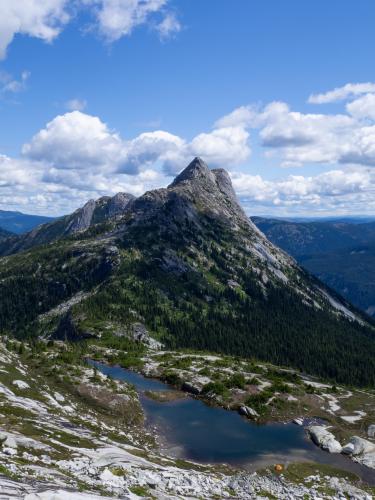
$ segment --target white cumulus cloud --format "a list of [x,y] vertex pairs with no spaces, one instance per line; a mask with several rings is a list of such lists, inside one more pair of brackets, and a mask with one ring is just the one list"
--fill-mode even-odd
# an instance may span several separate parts
[[[375,166],[375,93],[365,93],[347,103],[342,113],[335,114],[325,113],[304,113],[292,110],[286,102],[272,102],[263,107],[245,106],[236,109],[216,122],[216,126],[234,125],[238,124],[245,132],[256,128],[259,139],[259,145],[263,148],[265,156],[279,160],[281,166],[288,167],[309,164],[353,164],[365,166]],[[358,87],[354,84],[342,88],[365,92],[371,89],[369,85]]]
[[58,168],[67,169],[90,169],[97,168],[113,170],[120,165],[125,158],[124,143],[117,133],[111,131],[99,118],[78,111],[74,111],[56,117],[51,121],[31,139],[30,143],[24,145],[22,151],[24,155],[31,159],[50,163]]
[[347,143],[357,125],[353,118],[343,114],[335,115],[313,114],[306,114],[289,110],[288,104],[278,102],[267,105],[259,116],[260,130],[259,135],[263,146],[271,149],[282,157],[283,165],[302,165],[306,163],[336,163],[347,149]]
[[202,156],[210,164],[214,166],[227,166],[228,169],[233,165],[239,164],[250,158],[251,150],[248,143],[249,133],[240,125],[235,127],[224,127],[215,129],[209,133],[202,133],[196,136],[192,141],[189,148],[192,156]]
[[182,27],[179,21],[174,13],[168,13],[157,26],[157,30],[162,40],[164,40],[177,33],[181,31]]
[[369,82],[364,83],[349,83],[341,87],[339,87],[325,93],[313,94],[309,96],[308,102],[314,104],[323,104],[335,102],[349,99],[359,95],[370,93],[375,93],[375,83]]
[[236,172],[232,174],[232,179],[235,190],[242,200],[249,213],[266,213],[271,214],[292,213],[329,213],[333,214],[344,213],[367,213],[375,210],[375,171],[368,169],[360,168],[345,170],[336,169],[313,176],[292,175],[276,180],[265,180],[259,175],[253,175]]
[[375,122],[375,93],[371,94],[366,94],[350,102],[345,106],[349,114],[358,119],[369,119]]
[[238,127],[217,128],[208,133],[202,133],[193,138],[191,142],[163,130],[143,133],[131,140],[124,139],[116,132],[109,129],[107,125],[98,118],[79,111],[74,111],[56,117],[34,136],[29,143],[24,145],[22,151],[25,157],[48,163],[59,169],[107,170],[131,174],[137,174],[142,169],[158,161],[168,174],[176,174],[194,156],[203,156],[213,166],[237,165],[247,159],[251,152],[248,143],[249,134],[244,128]]
[[111,43],[131,34],[135,28],[141,25],[147,25],[159,34],[160,38],[164,39],[181,30],[181,25],[174,12],[168,7],[170,0],[0,0],[0,59],[5,59],[8,48],[16,35],[24,35],[41,39],[46,42],[52,42],[61,32],[65,26],[72,18],[81,14],[88,14],[93,20],[92,30],[97,31],[106,41]]
[[42,39],[43,41],[50,42],[59,35],[63,27],[69,20],[69,16],[66,9],[68,2],[67,0],[1,0],[0,5],[0,60],[6,56],[7,49],[16,34],[21,34]]

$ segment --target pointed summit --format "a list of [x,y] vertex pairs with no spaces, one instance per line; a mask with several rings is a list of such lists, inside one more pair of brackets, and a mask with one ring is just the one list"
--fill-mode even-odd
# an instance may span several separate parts
[[205,179],[210,181],[215,182],[215,177],[212,172],[204,161],[200,157],[195,157],[193,161],[175,178],[170,187],[174,187],[184,181]]

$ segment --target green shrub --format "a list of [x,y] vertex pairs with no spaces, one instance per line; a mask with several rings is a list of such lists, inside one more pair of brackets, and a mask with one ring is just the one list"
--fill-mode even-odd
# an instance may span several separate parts
[[305,387],[306,393],[311,394],[315,394],[316,392],[316,391],[315,387],[309,384],[305,384]]
[[209,383],[204,385],[202,389],[202,394],[206,394],[211,393],[222,396],[227,395],[228,391],[225,385],[221,382],[211,382]]
[[260,383],[259,379],[255,377],[250,378],[252,379],[247,379],[246,382],[247,385],[259,385]]
[[264,414],[267,410],[266,406],[265,406],[269,399],[273,396],[273,392],[268,389],[266,389],[261,392],[257,394],[252,395],[247,398],[245,402],[247,406],[249,406],[259,413],[260,414]]
[[226,386],[229,388],[235,388],[244,389],[246,382],[244,375],[240,373],[234,373],[226,382]]
[[177,372],[171,371],[167,372],[166,371],[163,375],[164,380],[169,384],[175,386],[180,386],[182,382]]
[[207,367],[205,367],[201,369],[198,373],[203,376],[210,376],[211,374],[211,372],[209,368]]
[[175,359],[171,362],[171,366],[172,366],[177,369],[184,370],[188,370],[190,367],[192,363],[192,358],[188,357],[183,357]]
[[275,380],[269,390],[273,392],[286,393],[290,393],[290,388],[288,385],[281,381]]

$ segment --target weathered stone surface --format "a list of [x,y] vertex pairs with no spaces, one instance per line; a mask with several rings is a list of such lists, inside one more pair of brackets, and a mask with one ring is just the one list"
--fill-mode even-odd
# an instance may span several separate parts
[[95,200],[89,200],[83,207],[72,214],[72,219],[68,224],[65,230],[65,234],[73,234],[82,231],[86,229],[90,226],[94,211],[96,207],[96,203]]
[[147,344],[150,348],[155,349],[159,349],[162,347],[162,343],[159,342],[151,337],[150,336],[148,331],[146,327],[143,323],[138,323],[131,324],[131,337],[135,340]]
[[323,449],[331,453],[341,453],[342,449],[341,445],[335,438],[333,434],[328,431],[326,427],[322,426],[310,426],[308,430],[309,430],[310,435],[315,444],[319,445]]
[[353,449],[352,454],[355,455],[361,455],[369,453],[375,453],[375,444],[367,440],[357,436],[353,436],[350,440],[350,442],[353,446]]
[[294,420],[293,418],[293,423],[294,423],[301,426],[303,425],[303,419],[301,418],[295,418]]
[[249,407],[244,405],[239,408],[239,413],[250,418],[255,418],[259,417],[259,414],[253,409]]
[[351,455],[354,460],[366,466],[371,468],[375,468],[375,443],[369,441],[365,439],[361,438],[357,436],[353,436],[348,444],[344,446],[342,452],[346,454]]
[[354,444],[350,442],[349,443],[343,446],[342,451],[343,454],[352,455],[354,450]]
[[13,380],[12,384],[18,388],[22,390],[30,388],[29,384],[26,382],[22,380]]
[[201,391],[200,387],[197,386],[190,382],[185,381],[182,385],[182,390],[186,392],[188,392],[192,394],[198,395],[202,392]]

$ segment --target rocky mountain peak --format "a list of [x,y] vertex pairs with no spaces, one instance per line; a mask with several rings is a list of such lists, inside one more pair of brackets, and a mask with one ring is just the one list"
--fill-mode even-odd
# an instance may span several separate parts
[[233,226],[240,224],[250,228],[255,232],[259,233],[256,227],[249,219],[240,205],[233,188],[230,176],[226,170],[221,168],[211,170],[201,158],[196,157],[175,179],[167,189],[167,193],[172,194],[182,195],[184,199],[190,201],[201,209],[225,220]]
[[170,187],[174,187],[186,181],[206,181],[215,182],[215,176],[204,161],[200,158],[196,157],[174,180],[170,186]]
[[109,198],[106,208],[106,216],[109,217],[117,216],[122,214],[124,210],[128,207],[129,203],[133,201],[136,198],[132,194],[123,192],[119,192],[111,198]]
[[189,185],[195,191],[199,190],[199,188],[203,188],[206,192],[219,197],[223,195],[231,202],[237,205],[238,201],[232,185],[231,179],[228,173],[225,169],[221,168],[211,170],[201,158],[196,157],[175,179],[169,188],[175,188],[181,186],[185,186]]

